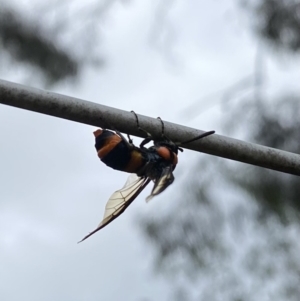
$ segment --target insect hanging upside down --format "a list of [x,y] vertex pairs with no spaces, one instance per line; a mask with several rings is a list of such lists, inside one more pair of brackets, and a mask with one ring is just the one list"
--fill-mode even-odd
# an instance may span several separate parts
[[[179,151],[184,151],[180,146],[205,137],[214,134],[215,131],[206,132],[192,139],[179,143],[175,143],[165,136],[164,131],[164,123],[159,117],[162,127],[161,139],[153,139],[152,135],[140,127],[137,115],[132,111],[136,119],[138,129],[147,134],[147,138],[142,141],[139,147],[134,145],[129,135],[127,140],[120,132],[103,129],[99,129],[94,132],[95,140],[95,147],[99,157],[103,163],[114,169],[126,172],[131,173],[123,188],[114,192],[107,202],[103,219],[97,228],[83,238],[80,243],[98,231],[106,226],[124,212],[126,209],[149,183],[152,179],[154,183],[151,193],[146,199],[146,202],[166,189],[174,180],[173,172],[178,161],[177,156]],[[148,148],[144,146],[152,140],[154,145]]]

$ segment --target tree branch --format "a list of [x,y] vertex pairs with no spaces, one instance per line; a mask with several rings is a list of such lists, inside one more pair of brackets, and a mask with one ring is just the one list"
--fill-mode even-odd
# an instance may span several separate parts
[[[135,118],[131,112],[121,110],[71,97],[37,89],[6,81],[0,79],[0,103],[61,118],[99,127],[119,130],[119,131],[144,138],[145,134],[137,129]],[[300,175],[300,155],[239,140],[215,134],[201,140],[196,141],[184,146],[185,148],[229,159],[275,170],[296,175]],[[198,130],[175,124],[169,122],[165,122],[165,131],[167,136],[174,141],[184,141],[200,135],[203,131]],[[152,134],[155,137],[160,137],[161,129],[161,124],[159,120],[145,116],[139,115],[140,126]]]

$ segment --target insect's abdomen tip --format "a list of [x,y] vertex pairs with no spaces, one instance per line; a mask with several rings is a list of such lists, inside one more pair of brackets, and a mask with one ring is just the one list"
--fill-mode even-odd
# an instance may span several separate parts
[[93,136],[97,137],[101,135],[103,131],[104,130],[98,129],[92,133],[95,135]]

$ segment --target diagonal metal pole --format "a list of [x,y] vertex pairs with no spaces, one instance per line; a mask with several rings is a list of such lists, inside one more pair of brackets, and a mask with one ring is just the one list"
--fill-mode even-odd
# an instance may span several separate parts
[[[0,80],[0,103],[65,119],[99,127],[115,129],[119,131],[144,138],[145,134],[137,129],[135,119],[133,113],[86,101],[72,97],[33,88],[2,80]],[[300,155],[231,138],[215,134],[203,139],[184,145],[185,148],[225,158],[250,164],[283,172],[296,175],[300,175]],[[165,122],[165,132],[168,137],[174,141],[185,141],[201,134],[203,131],[198,130],[169,122]],[[160,121],[154,118],[138,115],[140,126],[150,133],[155,137],[160,137],[161,129],[161,125]]]

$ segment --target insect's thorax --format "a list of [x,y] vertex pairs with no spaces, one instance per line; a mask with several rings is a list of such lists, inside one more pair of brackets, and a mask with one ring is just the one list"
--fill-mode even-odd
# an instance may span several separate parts
[[160,177],[162,173],[165,168],[170,166],[174,169],[177,163],[177,155],[165,147],[159,147],[153,146],[149,148],[148,148],[145,155],[146,155],[146,163],[143,168],[138,175],[141,176],[145,176],[150,178],[154,181]]

